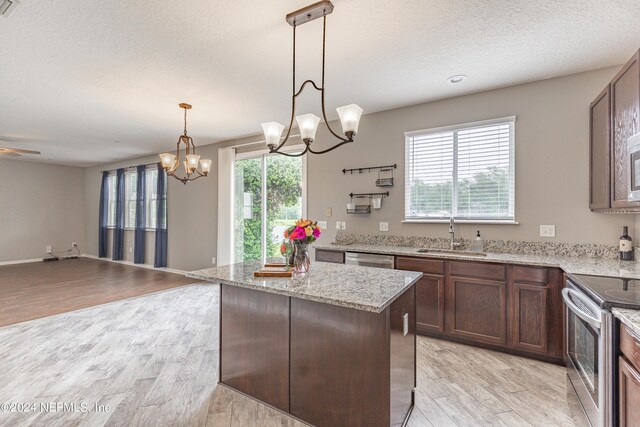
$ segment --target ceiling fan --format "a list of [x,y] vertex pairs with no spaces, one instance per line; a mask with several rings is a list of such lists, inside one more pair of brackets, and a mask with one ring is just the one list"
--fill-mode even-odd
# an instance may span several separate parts
[[40,155],[41,153],[38,151],[21,149],[6,147],[0,147],[0,158],[11,158],[20,157],[24,154]]

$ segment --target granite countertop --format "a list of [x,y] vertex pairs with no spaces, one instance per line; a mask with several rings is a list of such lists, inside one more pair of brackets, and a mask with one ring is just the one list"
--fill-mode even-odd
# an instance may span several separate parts
[[630,261],[622,261],[609,259],[580,257],[571,257],[556,255],[513,254],[503,253],[486,253],[486,256],[472,256],[461,254],[437,253],[417,253],[418,247],[357,244],[324,244],[314,243],[313,248],[337,251],[345,251],[380,254],[417,257],[500,263],[554,267],[562,268],[566,273],[616,277],[634,279],[640,279],[640,262]]
[[620,318],[621,322],[631,329],[636,335],[640,336],[640,310],[617,308],[613,307],[612,311],[615,317]]
[[361,310],[377,313],[381,312],[421,277],[423,273],[398,270],[373,268],[321,262],[313,262],[309,273],[294,276],[290,278],[276,278],[254,277],[253,272],[261,268],[261,263],[256,261],[204,269],[187,273],[188,277],[240,287]]

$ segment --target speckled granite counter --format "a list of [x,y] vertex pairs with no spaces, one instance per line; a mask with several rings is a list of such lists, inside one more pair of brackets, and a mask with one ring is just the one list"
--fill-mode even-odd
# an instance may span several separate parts
[[295,275],[291,278],[276,278],[254,277],[253,273],[261,267],[259,261],[205,269],[188,273],[188,277],[235,286],[320,302],[377,313],[381,312],[421,277],[423,273],[397,270],[372,268],[320,262],[313,262],[309,273],[305,275]]
[[484,256],[472,256],[457,254],[433,253],[418,253],[418,247],[357,244],[321,244],[317,243],[312,246],[318,249],[404,256],[446,259],[513,264],[544,266],[549,267],[558,267],[569,273],[627,278],[634,279],[640,279],[640,262],[615,260],[611,259],[580,257],[570,257],[554,255],[513,254],[501,253],[488,253]]
[[612,311],[615,317],[619,318],[621,322],[631,329],[636,334],[640,337],[640,311],[631,309],[616,308],[614,307]]

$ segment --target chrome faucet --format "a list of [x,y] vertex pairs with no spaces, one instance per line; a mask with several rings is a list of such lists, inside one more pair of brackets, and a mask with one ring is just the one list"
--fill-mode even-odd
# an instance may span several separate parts
[[450,216],[449,228],[449,232],[451,235],[450,249],[453,250],[460,247],[462,243],[456,242],[455,241],[455,224],[453,216],[451,218]]

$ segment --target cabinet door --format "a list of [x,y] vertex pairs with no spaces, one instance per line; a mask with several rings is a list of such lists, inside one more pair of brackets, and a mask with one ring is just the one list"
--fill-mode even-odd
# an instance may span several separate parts
[[547,353],[548,331],[548,289],[546,284],[534,285],[536,284],[528,284],[514,283],[510,288],[511,311],[510,326],[510,345],[512,348],[543,353]]
[[613,170],[612,179],[613,187],[611,204],[613,208],[620,208],[638,206],[638,203],[628,202],[629,183],[627,174],[630,163],[627,147],[627,139],[640,131],[639,123],[640,105],[640,65],[638,53],[633,57],[616,76],[611,84],[612,132]]
[[591,210],[607,209],[611,207],[611,201],[610,197],[611,189],[611,125],[610,87],[608,86],[593,102],[590,107],[590,195],[589,206]]
[[507,309],[506,298],[506,283],[502,282],[470,278],[454,277],[447,278],[446,331],[453,336],[502,346],[506,345],[506,313]]
[[438,275],[424,275],[416,284],[416,319],[418,332],[422,333],[431,331],[440,333],[444,333],[444,276]]
[[630,426],[640,426],[640,374],[624,357],[619,357],[619,405],[620,413],[619,418],[621,427]]

